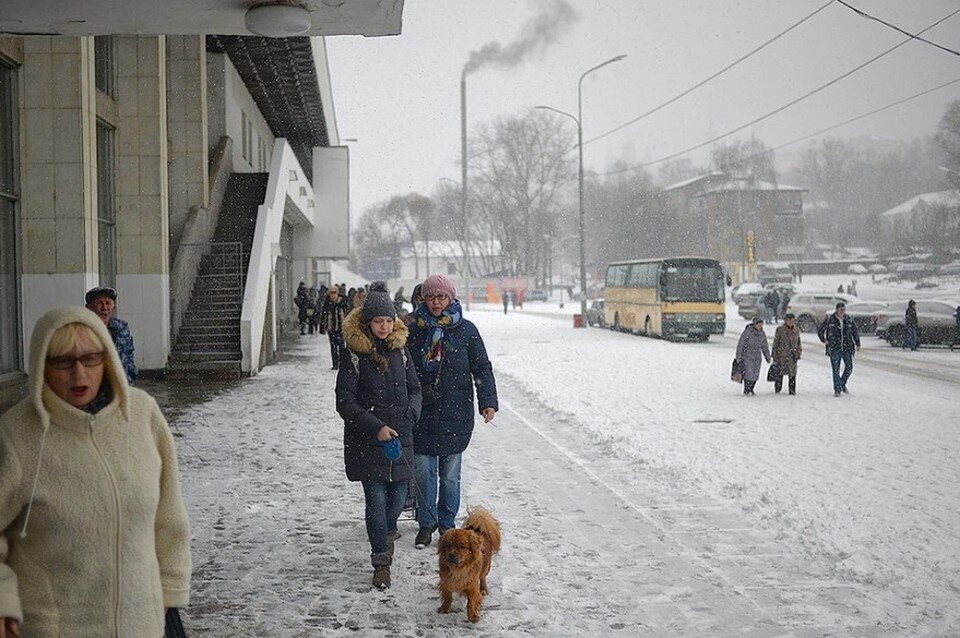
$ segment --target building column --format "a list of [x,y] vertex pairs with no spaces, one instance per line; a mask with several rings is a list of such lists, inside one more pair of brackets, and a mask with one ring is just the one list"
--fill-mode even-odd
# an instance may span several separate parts
[[144,370],[165,369],[170,348],[169,246],[169,211],[166,88],[166,45],[164,36],[118,36],[116,41],[117,101],[117,165],[118,221],[117,262],[118,314],[130,324],[135,343],[137,364]]
[[21,224],[23,353],[27,358],[34,324],[48,309],[68,305],[82,305],[84,292],[99,281],[96,233],[96,108],[94,80],[93,39],[76,37],[28,37],[23,39],[23,64],[20,75],[22,100],[21,121]]

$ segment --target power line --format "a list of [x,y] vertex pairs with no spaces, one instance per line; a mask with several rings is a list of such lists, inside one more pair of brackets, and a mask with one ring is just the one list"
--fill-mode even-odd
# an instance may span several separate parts
[[[824,84],[773,110],[746,123],[708,140],[680,151],[652,161],[629,167],[601,173],[603,175],[617,174],[640,169],[667,161],[707,146],[765,120],[807,99],[846,78],[908,43],[914,38],[910,37]],[[960,12],[959,8],[920,31],[918,35],[930,30]]]
[[604,133],[584,141],[583,146],[606,137],[627,127],[649,116],[670,105],[723,74],[738,65],[813,17],[835,1],[829,0],[826,3],[755,48],[713,74],[666,101],[629,121],[614,128]]
[[[799,137],[770,149],[776,151],[806,140],[820,135],[854,122],[887,110],[960,82],[960,77],[956,79],[946,82],[884,106],[851,118],[809,134]],[[765,153],[758,153],[746,158],[749,159],[763,155]]]
[[843,0],[836,0],[840,4],[848,8],[857,14],[864,18],[875,21],[911,38],[927,44],[957,56],[960,56],[960,52],[941,45],[911,33],[895,25],[885,21],[851,5]]

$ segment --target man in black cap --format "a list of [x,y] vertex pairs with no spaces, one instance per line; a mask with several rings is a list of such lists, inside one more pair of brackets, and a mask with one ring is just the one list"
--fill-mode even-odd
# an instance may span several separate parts
[[124,368],[129,383],[133,384],[137,379],[138,371],[134,358],[134,342],[127,322],[115,317],[117,293],[114,288],[102,286],[98,286],[88,291],[85,296],[86,308],[98,315],[104,322],[112,338]]

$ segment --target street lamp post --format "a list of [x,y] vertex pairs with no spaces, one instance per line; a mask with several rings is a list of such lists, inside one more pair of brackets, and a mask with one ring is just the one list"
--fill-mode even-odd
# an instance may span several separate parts
[[534,108],[550,110],[571,118],[576,122],[578,135],[578,162],[579,166],[578,175],[579,205],[579,244],[581,303],[581,318],[585,320],[587,305],[587,294],[585,248],[585,223],[584,190],[583,134],[582,119],[582,86],[584,78],[591,73],[609,64],[625,59],[627,55],[618,55],[587,70],[580,77],[578,83],[578,116],[573,115],[548,106],[538,106]]

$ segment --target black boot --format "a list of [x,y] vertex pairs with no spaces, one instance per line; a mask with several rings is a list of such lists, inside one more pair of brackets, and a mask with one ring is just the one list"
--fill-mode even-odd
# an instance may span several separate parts
[[775,380],[774,385],[775,393],[780,393],[782,389],[783,382],[782,377]]
[[431,544],[432,540],[432,534],[436,529],[435,525],[430,527],[421,527],[415,539],[415,544],[416,548],[421,549]]
[[391,577],[390,568],[392,561],[392,557],[389,552],[381,553],[371,554],[371,560],[374,570],[372,583],[375,588],[382,590],[389,588],[391,585]]
[[796,395],[796,376],[790,376],[788,380],[788,390],[790,395]]

